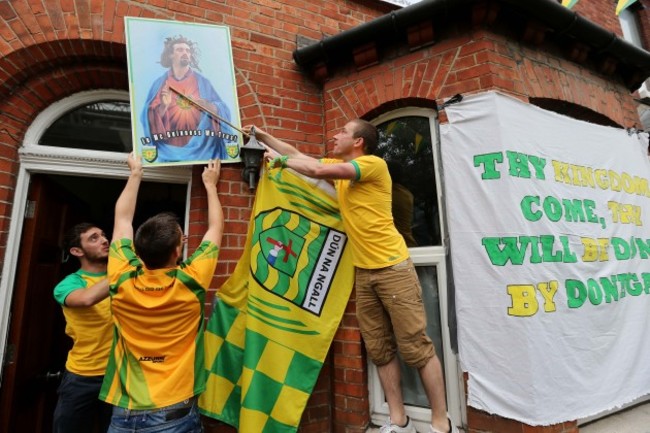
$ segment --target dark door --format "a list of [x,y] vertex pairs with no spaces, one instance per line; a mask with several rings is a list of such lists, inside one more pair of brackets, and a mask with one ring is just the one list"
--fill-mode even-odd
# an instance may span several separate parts
[[2,385],[0,392],[0,432],[31,432],[38,433],[51,431],[51,418],[56,400],[56,389],[70,343],[64,333],[64,321],[60,308],[53,300],[52,291],[59,279],[62,258],[59,246],[64,228],[70,225],[69,199],[65,194],[51,187],[43,176],[35,175],[30,186],[13,293],[12,311]]

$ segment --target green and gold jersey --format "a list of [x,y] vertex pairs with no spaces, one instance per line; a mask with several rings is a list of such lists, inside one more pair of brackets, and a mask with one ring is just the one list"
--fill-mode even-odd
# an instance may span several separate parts
[[122,239],[111,244],[108,266],[111,303],[114,325],[114,338],[100,398],[113,405],[131,409],[149,409],[167,406],[201,393],[205,387],[203,340],[205,293],[213,277],[218,257],[218,247],[212,242],[204,241],[190,258],[177,267],[153,270],[147,269],[135,253],[132,240]]
[[[397,230],[394,224],[391,207],[392,184],[386,163],[383,159],[373,155],[365,155],[349,161],[356,169],[356,178],[351,180],[343,179],[334,181],[337,192],[339,206],[345,229],[350,241],[354,266],[365,269],[378,269],[396,264],[408,258],[409,254],[404,239]],[[344,161],[332,159],[322,159],[323,163],[340,163]]]
[[70,293],[76,290],[92,286],[107,277],[107,273],[91,273],[80,270],[66,277],[54,288],[54,298],[61,305],[66,322],[65,332],[73,341],[73,346],[68,353],[66,364],[66,370],[81,376],[103,376],[106,367],[112,339],[112,323],[110,309],[110,302],[108,298],[90,307],[69,307],[65,305],[65,300]]

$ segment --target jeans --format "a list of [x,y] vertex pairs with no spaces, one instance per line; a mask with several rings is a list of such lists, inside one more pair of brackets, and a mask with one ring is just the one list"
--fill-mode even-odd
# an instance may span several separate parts
[[131,410],[115,406],[113,409],[113,413],[108,433],[202,433],[203,430],[200,417],[197,406],[197,398],[192,399],[162,408],[151,409],[147,410]]
[[54,414],[53,427],[53,433],[87,433],[92,431],[105,432],[110,422],[111,412],[111,406],[97,399],[102,385],[103,376],[81,376],[65,370],[61,383],[58,389],[58,399]]

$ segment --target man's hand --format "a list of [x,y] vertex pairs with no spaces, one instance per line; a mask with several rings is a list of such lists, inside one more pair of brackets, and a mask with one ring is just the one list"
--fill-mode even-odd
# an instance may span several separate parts
[[142,160],[141,156],[137,156],[136,157],[135,152],[131,152],[128,157],[127,162],[127,163],[132,174],[139,174],[141,175],[143,171]]
[[210,185],[217,185],[220,176],[220,172],[221,160],[210,160],[204,170],[202,174],[202,178],[203,182],[206,187]]
[[131,152],[128,157],[127,164],[131,172],[126,184],[115,205],[115,218],[112,242],[124,238],[133,239],[133,231],[132,222],[135,211],[138,192],[143,175],[142,161],[140,156],[136,157],[135,152]]
[[211,241],[218,246],[220,246],[223,233],[224,223],[223,211],[219,199],[216,185],[219,180],[221,160],[210,160],[202,173],[202,178],[206,191],[208,203],[208,229],[204,235],[203,240]]
[[[309,158],[301,153],[293,146],[281,140],[262,130],[255,127],[255,135],[259,142],[267,147],[272,149],[282,155],[290,156],[293,158]],[[242,128],[242,130],[245,134],[250,135],[253,127],[253,125],[247,125]]]
[[[265,144],[261,142],[261,145],[265,148],[264,159],[268,162],[270,162],[276,158],[277,158],[283,155],[281,155],[276,151]],[[276,168],[274,167],[269,167],[272,168]]]
[[263,141],[269,137],[271,137],[270,134],[269,134],[264,131],[253,125],[246,125],[242,127],[242,131],[243,131],[245,135],[250,136],[252,131],[253,127],[255,128],[255,135],[258,140],[262,140]]

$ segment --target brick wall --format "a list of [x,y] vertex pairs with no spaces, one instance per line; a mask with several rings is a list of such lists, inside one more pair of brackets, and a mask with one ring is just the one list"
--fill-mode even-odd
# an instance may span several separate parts
[[[0,262],[4,257],[18,163],[17,151],[31,122],[46,106],[76,92],[97,88],[128,89],[123,16],[134,16],[228,25],[231,31],[235,69],[242,121],[270,130],[308,154],[322,155],[324,134],[340,128],[348,118],[369,115],[400,106],[418,105],[431,107],[454,94],[496,89],[526,100],[532,96],[556,98],[583,105],[625,126],[639,122],[628,91],[576,64],[479,29],[359,72],[352,71],[327,83],[324,90],[303,76],[292,59],[296,35],[318,40],[362,24],[395,8],[374,0],[311,1],[295,0],[164,0],[135,1],[115,0],[0,0]],[[300,431],[304,433],[362,433],[369,422],[366,368],[363,349],[351,301],[348,307],[304,416]],[[241,164],[224,167],[219,189],[226,217],[225,238],[212,288],[220,286],[234,268],[242,252],[254,194],[241,179]],[[197,245],[205,227],[205,195],[200,183],[200,169],[194,170],[190,220],[190,248]],[[620,35],[620,29],[612,0],[582,0],[574,9]],[[497,430],[498,426],[508,422],[469,410],[470,432],[505,431],[525,431],[514,425],[511,430]],[[226,433],[235,430],[208,420],[208,431]],[[573,423],[547,431],[556,433],[576,431]]]
[[622,33],[618,17],[615,13],[617,2],[616,0],[603,0],[595,1],[583,0],[576,3],[572,10],[590,20],[597,23],[608,30],[622,37]]
[[458,93],[467,94],[490,90],[498,90],[526,101],[530,97],[545,97],[571,102],[591,109],[608,117],[619,125],[632,125],[638,122],[633,98],[623,85],[611,83],[606,78],[554,54],[530,48],[486,31],[476,30],[471,36],[447,40],[423,50],[418,51],[361,71],[351,71],[326,83],[324,89],[324,102],[326,109],[326,130],[332,131],[342,127],[346,119],[374,114],[380,105],[384,111],[406,105],[400,100],[408,100],[409,104],[430,106],[432,101],[440,102]]

